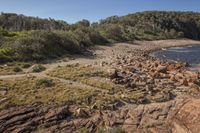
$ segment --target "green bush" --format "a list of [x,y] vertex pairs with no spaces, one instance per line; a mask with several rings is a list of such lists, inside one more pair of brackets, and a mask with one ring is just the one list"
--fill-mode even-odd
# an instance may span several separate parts
[[13,70],[15,72],[21,72],[23,70],[19,67],[14,67]]
[[0,48],[0,63],[3,63],[13,61],[13,56],[12,58],[13,53],[11,49],[9,48]]
[[29,63],[23,63],[21,64],[22,68],[27,68],[31,67],[31,64]]
[[46,87],[50,87],[54,86],[53,80],[49,79],[40,79],[36,81],[36,86],[38,87],[42,86]]
[[32,72],[34,72],[38,73],[43,71],[47,69],[43,66],[41,65],[37,65],[32,68]]

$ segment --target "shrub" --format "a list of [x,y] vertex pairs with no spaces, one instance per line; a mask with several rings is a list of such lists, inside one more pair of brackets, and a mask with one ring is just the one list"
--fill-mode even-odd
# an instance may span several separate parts
[[13,70],[15,72],[21,72],[23,70],[19,67],[14,67]]
[[37,65],[32,68],[32,72],[34,72],[38,73],[43,71],[47,69],[43,66],[41,65]]
[[31,64],[29,63],[22,63],[21,66],[22,64],[22,68],[27,68],[31,67]]
[[36,81],[36,85],[37,87],[41,86],[48,87],[52,87],[54,85],[53,80],[49,79],[40,79]]

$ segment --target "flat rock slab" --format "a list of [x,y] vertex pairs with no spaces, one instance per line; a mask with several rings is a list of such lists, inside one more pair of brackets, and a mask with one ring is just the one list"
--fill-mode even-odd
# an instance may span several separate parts
[[76,116],[76,110],[70,110],[68,106],[58,107],[45,107],[33,105],[26,106],[20,107],[14,107],[0,111],[0,132],[31,132],[40,130],[44,131],[53,132],[67,132],[73,133],[82,128],[87,128],[90,133],[98,132],[98,128],[105,127],[109,128],[118,127],[123,128],[126,132],[131,133],[141,133],[145,132],[152,133],[199,133],[200,129],[200,99],[188,98],[186,99],[178,99],[162,103],[155,103],[139,105],[136,107],[128,107],[119,109],[115,111],[111,111],[107,110],[89,112],[91,111],[85,111],[89,115],[86,117],[82,117]]
[[175,133],[199,133],[200,131],[200,99],[191,99],[193,100],[189,100],[186,104],[185,103],[172,119],[172,125],[174,126],[172,131]]

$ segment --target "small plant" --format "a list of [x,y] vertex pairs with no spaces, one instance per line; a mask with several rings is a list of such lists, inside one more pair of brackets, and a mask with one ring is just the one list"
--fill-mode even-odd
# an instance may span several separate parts
[[80,129],[79,128],[78,133],[89,133],[89,130],[85,127],[84,127]]
[[15,72],[21,72],[23,70],[19,67],[14,67],[13,70]]
[[39,86],[50,87],[54,86],[54,84],[53,80],[49,79],[40,79],[36,81],[36,86],[39,87]]
[[98,129],[98,133],[126,133],[122,128],[116,127],[117,128],[108,129],[102,128]]
[[27,68],[31,67],[31,64],[29,63],[23,63],[22,66],[22,68]]
[[32,72],[34,72],[38,73],[43,71],[47,69],[43,66],[41,65],[37,65],[33,67]]

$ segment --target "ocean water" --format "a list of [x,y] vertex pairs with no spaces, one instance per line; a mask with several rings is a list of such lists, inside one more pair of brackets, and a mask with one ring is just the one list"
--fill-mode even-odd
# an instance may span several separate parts
[[193,45],[191,46],[180,47],[166,48],[168,49],[163,48],[162,50],[154,52],[152,55],[155,57],[162,59],[173,60],[182,62],[186,62],[190,64],[189,70],[190,69],[194,71],[200,71],[200,45]]

